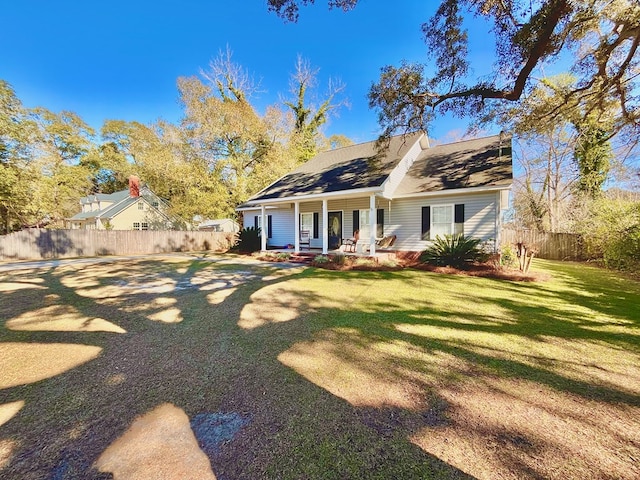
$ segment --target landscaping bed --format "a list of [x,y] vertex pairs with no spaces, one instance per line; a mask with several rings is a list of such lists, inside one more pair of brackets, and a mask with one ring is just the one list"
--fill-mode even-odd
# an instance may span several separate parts
[[[514,267],[500,265],[495,259],[484,262],[473,262],[466,265],[462,269],[449,266],[437,266],[420,261],[420,252],[393,252],[393,256],[382,258],[340,254],[318,255],[311,257],[306,257],[309,265],[320,268],[338,271],[397,271],[409,268],[445,274],[473,276],[515,281],[544,281],[549,279],[549,275],[541,272],[530,272],[525,273]],[[253,257],[263,261],[276,262],[303,261],[293,254],[286,252],[267,252],[254,252]]]

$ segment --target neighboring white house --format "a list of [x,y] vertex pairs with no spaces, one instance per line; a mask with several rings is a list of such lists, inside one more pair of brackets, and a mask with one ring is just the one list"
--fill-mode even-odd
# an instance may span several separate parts
[[312,248],[320,248],[325,253],[338,247],[358,229],[360,244],[375,255],[376,239],[395,234],[394,250],[421,251],[438,235],[457,233],[480,239],[497,249],[500,243],[501,211],[508,206],[508,196],[512,183],[511,139],[499,135],[430,147],[428,139],[422,132],[392,137],[385,151],[377,152],[374,141],[321,153],[267,187],[237,208],[243,215],[243,226],[262,227],[262,249],[293,244],[296,252],[300,250],[300,231],[310,231]]
[[234,233],[239,232],[240,228],[239,224],[235,220],[227,218],[222,219],[206,220],[198,224],[198,230],[203,231],[208,231],[223,232]]
[[141,187],[139,181],[136,177],[131,177],[129,188],[110,194],[94,194],[80,199],[81,211],[72,217],[66,220],[67,228],[72,229],[127,230],[160,230],[175,229],[178,222],[167,213],[167,204],[155,194],[146,186]]

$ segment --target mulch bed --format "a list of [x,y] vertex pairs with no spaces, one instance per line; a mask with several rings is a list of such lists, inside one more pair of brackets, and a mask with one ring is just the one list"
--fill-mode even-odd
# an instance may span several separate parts
[[444,274],[473,276],[515,281],[532,282],[549,280],[550,275],[534,272],[523,273],[519,270],[496,265],[495,261],[489,261],[485,263],[473,263],[462,269],[451,267],[436,266],[420,262],[420,252],[396,252],[396,258],[395,263],[377,263],[373,261],[367,263],[358,261],[357,257],[343,257],[340,262],[311,262],[312,266],[331,270],[346,271],[352,270],[363,271],[396,271],[409,268]]
[[381,262],[363,257],[345,256],[341,254],[339,262],[334,261],[335,256],[329,255],[329,261],[323,262],[318,262],[309,257],[299,258],[293,255],[288,258],[275,255],[253,256],[259,260],[274,262],[295,262],[304,263],[319,268],[338,271],[397,271],[409,268],[444,274],[472,276],[524,282],[533,282],[546,281],[550,279],[550,275],[545,273],[531,272],[524,273],[516,269],[498,265],[496,259],[491,259],[484,263],[476,263],[470,264],[463,269],[430,265],[420,261],[421,252],[402,252],[398,251],[394,262]]

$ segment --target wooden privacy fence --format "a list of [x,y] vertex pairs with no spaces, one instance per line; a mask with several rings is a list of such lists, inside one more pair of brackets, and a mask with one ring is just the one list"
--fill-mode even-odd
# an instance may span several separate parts
[[161,253],[195,251],[225,251],[233,245],[235,238],[232,233],[203,231],[157,231],[153,230],[143,231],[65,230],[28,229],[0,237],[0,260],[35,260],[61,258]]
[[583,244],[581,236],[577,234],[563,233],[540,232],[529,230],[522,230],[503,228],[501,241],[502,245],[510,244],[515,245],[520,242],[526,243],[527,248],[532,248],[536,250],[536,257],[553,260],[579,260],[583,259]]

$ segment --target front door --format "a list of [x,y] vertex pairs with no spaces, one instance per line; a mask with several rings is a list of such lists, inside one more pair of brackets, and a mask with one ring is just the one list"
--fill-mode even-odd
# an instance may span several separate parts
[[328,248],[332,250],[339,248],[341,244],[342,236],[342,211],[336,211],[334,212],[328,212],[328,242],[329,240]]

